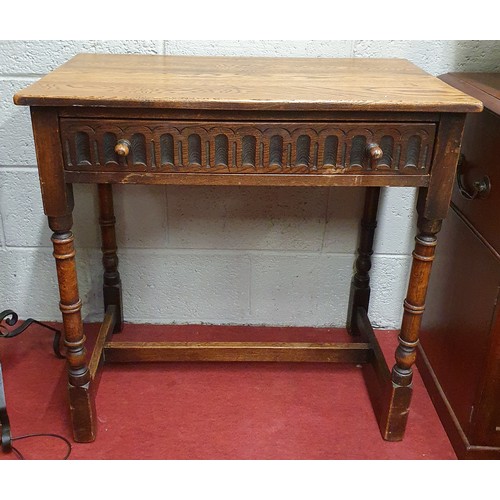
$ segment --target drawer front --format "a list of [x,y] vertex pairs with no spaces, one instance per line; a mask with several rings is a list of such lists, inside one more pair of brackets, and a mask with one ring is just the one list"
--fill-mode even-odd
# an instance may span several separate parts
[[[488,110],[484,110],[481,114],[467,116],[462,146],[463,160],[458,172],[456,185],[452,197],[453,203],[465,216],[482,236],[500,253],[500,219],[498,215],[500,211],[500,156],[499,152],[500,140],[500,117]],[[476,182],[487,182],[489,187],[484,194],[480,194],[474,199],[467,199],[467,193],[474,195],[474,186]],[[459,181],[466,194],[461,193],[459,187]]]
[[[352,173],[424,175],[429,172],[436,129],[434,123],[348,123],[232,122],[159,121],[146,120],[107,120],[62,118],[60,124],[66,171],[112,171],[189,173],[193,172],[214,173],[294,173],[319,174]],[[118,142],[127,146],[120,157],[114,150]]]

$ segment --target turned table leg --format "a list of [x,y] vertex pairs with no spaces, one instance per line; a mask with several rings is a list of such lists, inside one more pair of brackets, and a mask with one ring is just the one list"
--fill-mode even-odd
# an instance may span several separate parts
[[64,343],[66,350],[70,410],[73,427],[74,439],[79,442],[89,442],[95,439],[96,416],[93,398],[91,392],[91,378],[86,359],[85,339],[81,316],[82,303],[79,297],[75,257],[74,238],[71,231],[72,223],[71,214],[63,217],[49,217],[49,226],[54,232],[52,237],[59,289],[60,299],[60,308],[63,317],[64,331]]
[[56,264],[61,309],[64,328],[64,343],[66,352],[69,395],[69,403],[75,441],[88,442],[95,440],[96,418],[93,394],[91,392],[91,375],[87,362],[81,314],[82,303],[79,297],[75,257],[74,238],[71,229],[73,224],[72,215],[74,204],[72,185],[66,182],[59,133],[59,119],[57,109],[49,107],[32,107],[31,112],[40,182],[44,211],[48,218],[49,226],[53,232],[52,239]]
[[116,306],[116,323],[114,328],[114,332],[118,332],[122,330],[123,322],[122,293],[120,275],[118,269],[118,262],[115,226],[116,220],[114,214],[112,184],[98,184],[99,204],[99,222],[101,230],[103,262],[104,271],[103,278],[103,291],[105,311],[110,304]]
[[380,191],[380,187],[367,187],[366,192],[363,216],[361,221],[360,240],[355,266],[355,272],[352,279],[350,292],[347,321],[346,326],[350,334],[355,335],[359,335],[360,331],[356,321],[357,308],[361,307],[368,311],[370,295],[370,281],[369,272],[371,268],[371,256],[373,252],[373,244],[377,222],[377,214]]
[[389,390],[388,404],[380,422],[380,426],[385,439],[392,441],[397,441],[403,438],[409,411],[412,393],[413,366],[415,362],[421,321],[425,306],[425,301],[430,275],[431,268],[434,258],[437,239],[436,235],[441,227],[441,220],[428,220],[420,216],[418,222],[418,233],[415,239],[415,248],[412,254],[413,258],[407,294],[404,304],[404,311],[401,329],[398,339],[399,343],[395,355],[396,362],[392,370],[392,384]]
[[407,294],[404,304],[403,318],[395,356],[396,362],[387,381],[379,419],[379,425],[384,439],[391,441],[398,441],[403,439],[407,421],[412,393],[413,366],[415,362],[420,329],[432,264],[435,254],[438,233],[447,214],[451,197],[465,119],[465,115],[456,115],[450,114],[441,118],[433,155],[433,167],[428,186],[419,188],[417,205],[418,219],[418,232],[416,236]]

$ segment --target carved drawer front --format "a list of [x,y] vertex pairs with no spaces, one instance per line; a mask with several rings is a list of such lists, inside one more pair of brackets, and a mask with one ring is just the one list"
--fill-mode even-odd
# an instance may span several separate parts
[[66,169],[81,171],[140,171],[163,172],[242,173],[303,173],[316,174],[353,173],[421,175],[429,172],[436,126],[430,123],[301,123],[279,122],[271,123],[166,121],[61,119],[61,134]]

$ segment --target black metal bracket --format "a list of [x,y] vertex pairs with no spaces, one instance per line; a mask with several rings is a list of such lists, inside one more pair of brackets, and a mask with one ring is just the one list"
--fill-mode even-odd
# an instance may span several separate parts
[[[60,359],[64,359],[65,357],[60,350],[61,331],[54,328],[46,324],[30,318],[24,321],[16,328],[6,328],[9,327],[14,327],[18,321],[18,315],[12,310],[6,310],[0,313],[0,338],[12,338],[17,336],[26,330],[30,325],[34,323],[39,325],[54,332],[53,349],[54,354]],[[0,417],[1,447],[3,452],[10,452],[12,449],[12,438],[9,419],[7,409],[1,365],[0,361]]]
[[18,315],[12,310],[6,310],[0,313],[0,338],[11,338],[17,336],[25,331],[30,325],[34,323],[39,325],[54,332],[53,351],[56,357],[63,360],[65,357],[60,350],[61,331],[41,322],[31,318],[26,319],[21,325],[14,329],[9,330],[1,323],[4,323],[10,327],[13,327],[18,321]]

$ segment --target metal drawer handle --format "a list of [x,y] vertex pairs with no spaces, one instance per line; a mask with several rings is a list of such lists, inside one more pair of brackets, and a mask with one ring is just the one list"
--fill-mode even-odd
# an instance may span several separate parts
[[467,200],[481,199],[485,199],[489,194],[491,190],[491,182],[489,176],[485,175],[482,179],[473,182],[472,186],[470,188],[465,185],[464,176],[462,172],[462,167],[466,160],[464,155],[461,154],[458,162],[457,169],[457,183],[460,194]]
[[116,154],[120,156],[125,157],[129,154],[130,150],[131,144],[128,140],[122,139],[120,139],[115,146],[114,150]]

